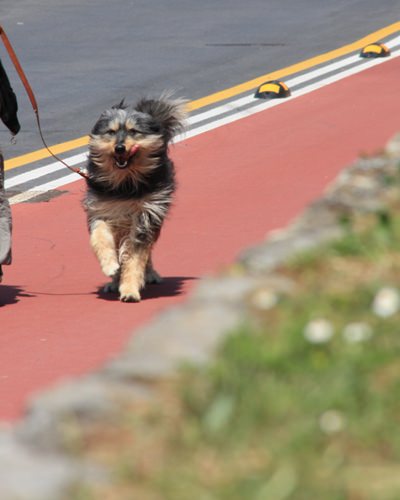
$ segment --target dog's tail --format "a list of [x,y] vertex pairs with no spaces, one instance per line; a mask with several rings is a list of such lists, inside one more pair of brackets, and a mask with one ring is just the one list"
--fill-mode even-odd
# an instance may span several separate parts
[[185,127],[185,121],[187,117],[187,111],[186,109],[187,101],[183,99],[171,99],[170,94],[164,94],[158,99],[153,99],[143,98],[136,104],[135,108],[137,111],[145,113],[151,116],[160,126],[162,135],[167,143],[177,134],[183,131]]

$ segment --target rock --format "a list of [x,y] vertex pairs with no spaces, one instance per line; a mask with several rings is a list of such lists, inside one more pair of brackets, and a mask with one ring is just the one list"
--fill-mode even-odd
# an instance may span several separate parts
[[385,150],[386,154],[393,157],[399,158],[400,156],[400,133],[397,133],[388,143]]
[[171,376],[182,363],[203,364],[210,360],[225,335],[238,325],[241,315],[238,309],[222,303],[205,303],[189,302],[186,306],[175,308],[164,313],[154,322],[140,331],[133,339],[128,348],[118,359],[108,365],[104,372],[108,378],[122,380],[153,380],[158,378]]
[[20,444],[9,433],[0,435],[0,499],[5,500],[59,500],[68,498],[68,492],[73,484],[82,478],[81,470],[78,464],[64,458],[52,455],[43,455]]
[[151,396],[150,389],[139,384],[126,385],[105,379],[97,374],[63,384],[43,393],[34,399],[30,405],[23,423],[16,426],[15,435],[20,441],[38,450],[49,452],[60,451],[68,449],[70,437],[66,431],[71,425],[80,426],[91,425],[97,421],[112,421],[125,401],[148,400]]

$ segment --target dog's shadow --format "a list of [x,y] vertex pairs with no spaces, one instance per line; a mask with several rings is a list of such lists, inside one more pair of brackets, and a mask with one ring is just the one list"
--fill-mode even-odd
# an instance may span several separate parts
[[[164,297],[172,297],[180,295],[183,291],[184,285],[187,281],[195,280],[198,278],[192,277],[164,277],[161,283],[147,285],[141,293],[142,301]],[[101,286],[97,291],[98,298],[109,301],[118,301],[118,293],[106,293]]]
[[18,303],[20,297],[33,297],[33,295],[27,293],[21,288],[17,286],[6,285],[0,284],[0,308],[7,305],[12,305]]

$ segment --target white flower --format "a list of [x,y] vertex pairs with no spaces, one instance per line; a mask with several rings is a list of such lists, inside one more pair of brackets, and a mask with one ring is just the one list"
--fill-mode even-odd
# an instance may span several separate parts
[[319,425],[322,431],[328,434],[332,434],[341,431],[345,426],[345,421],[344,417],[342,413],[336,410],[327,410],[320,416],[319,421]]
[[315,344],[319,344],[328,342],[332,337],[334,333],[334,328],[331,322],[325,319],[321,318],[322,319],[311,320],[306,326],[303,333],[305,338],[311,343]]
[[354,343],[361,342],[365,341],[371,338],[373,334],[373,330],[369,324],[361,322],[354,322],[346,325],[343,331],[343,336],[346,341],[350,343]]
[[372,307],[373,312],[377,315],[385,318],[393,315],[400,310],[400,295],[397,289],[390,287],[384,287],[378,291],[374,298],[373,302]]
[[278,301],[278,295],[271,290],[267,288],[263,288],[256,291],[252,298],[252,303],[255,308],[262,310],[266,310],[270,309],[276,305]]

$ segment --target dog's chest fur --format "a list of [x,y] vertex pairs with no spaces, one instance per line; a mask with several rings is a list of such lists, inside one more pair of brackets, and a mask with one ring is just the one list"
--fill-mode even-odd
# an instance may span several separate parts
[[112,231],[117,248],[119,248],[128,239],[140,244],[144,243],[151,244],[157,240],[161,227],[171,204],[174,187],[173,183],[166,185],[162,188],[146,194],[140,197],[134,196],[121,198],[110,196],[104,193],[97,193],[92,189],[88,190],[85,202],[85,207],[88,217],[89,229],[91,232],[97,220],[102,220],[106,222]]
[[85,204],[88,212],[89,217],[92,221],[100,219],[104,220],[115,226],[128,226],[132,225],[143,210],[144,203],[145,203],[143,199],[125,200],[102,200],[95,196],[89,195],[86,200]]

